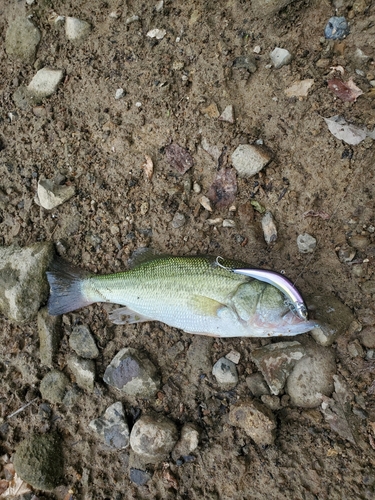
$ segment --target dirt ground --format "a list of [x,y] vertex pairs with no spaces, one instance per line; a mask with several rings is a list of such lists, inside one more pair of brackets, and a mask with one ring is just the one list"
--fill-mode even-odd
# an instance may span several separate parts
[[[60,241],[68,260],[100,274],[125,269],[133,251],[147,245],[162,253],[178,255],[208,254],[239,258],[247,262],[285,272],[304,294],[333,294],[352,309],[362,326],[375,324],[374,295],[374,146],[371,138],[356,146],[349,146],[331,135],[322,117],[337,115],[371,130],[375,127],[375,104],[369,81],[375,80],[374,60],[357,61],[356,48],[372,57],[375,28],[375,3],[343,0],[340,13],[350,18],[351,33],[343,43],[323,40],[324,26],[336,10],[328,0],[295,1],[276,15],[254,14],[249,0],[168,2],[157,12],[155,2],[108,0],[76,1],[37,0],[30,6],[11,0],[0,1],[0,77],[1,99],[0,134],[0,186],[8,201],[0,212],[0,243],[25,245],[42,240]],[[78,321],[90,326],[99,347],[95,393],[85,393],[73,408],[51,405],[51,418],[44,418],[38,383],[48,370],[39,364],[37,322],[19,326],[1,317],[0,408],[3,419],[34,398],[38,400],[0,427],[1,452],[11,456],[17,444],[30,432],[56,429],[64,439],[65,483],[57,492],[40,494],[37,498],[138,499],[369,499],[375,497],[375,436],[374,361],[363,353],[353,357],[346,346],[359,335],[351,330],[334,344],[338,372],[350,387],[352,412],[360,419],[358,444],[354,445],[331,430],[319,409],[300,409],[286,404],[276,411],[277,427],[276,444],[260,449],[241,431],[228,424],[228,406],[250,394],[244,379],[256,369],[250,359],[250,350],[263,344],[257,339],[215,339],[193,336],[157,323],[114,327],[108,320],[105,307],[95,305],[64,317],[65,331]],[[114,354],[125,345],[146,351],[162,373],[162,392],[155,400],[124,401],[129,418],[138,411],[157,410],[177,423],[195,422],[201,430],[201,440],[193,461],[178,467],[171,459],[168,466],[177,483],[168,481],[163,463],[149,468],[152,477],[146,486],[137,486],[129,480],[129,452],[106,451],[88,428],[88,423],[119,397],[101,379]],[[207,194],[218,169],[218,162],[202,149],[202,138],[223,150],[222,165],[230,167],[230,155],[238,145],[263,140],[274,160],[254,178],[239,178],[234,211],[214,206],[211,214],[200,205],[200,197]],[[31,14],[42,35],[34,65],[26,65],[8,57],[3,44],[9,20],[23,12]],[[40,104],[22,110],[11,99],[18,86],[28,84],[38,68],[48,66],[65,70],[65,78],[56,92]],[[61,173],[76,190],[74,198],[48,212],[34,202],[39,177],[52,178]],[[239,383],[233,391],[222,392],[211,373],[213,362],[232,349],[240,351]],[[351,77],[365,93],[355,102],[343,102],[326,86],[331,65],[345,68],[345,81]],[[89,21],[93,28],[88,38],[78,45],[67,40],[63,28],[53,27],[50,20],[52,12]],[[168,164],[164,148],[173,142],[189,150],[195,165],[182,176]],[[273,213],[278,229],[278,240],[270,247],[264,242],[259,215],[248,202],[254,199]],[[365,235],[367,243],[349,264],[339,260],[338,251],[355,235]],[[269,53],[277,46],[288,49],[293,55],[292,63],[277,70],[269,66]],[[295,80],[315,79],[307,98],[286,97],[285,91]],[[295,239],[304,231],[317,238],[317,247],[313,254],[300,255]],[[229,105],[234,105],[235,123],[222,122],[204,109],[215,103],[220,113]],[[66,356],[70,348],[65,334],[55,365],[66,373]],[[257,68],[253,73],[234,64],[239,56],[255,56]],[[153,158],[154,174],[150,182],[144,175],[145,154]],[[207,218],[233,219],[237,227],[207,224]],[[167,30],[162,41],[145,36],[153,27]],[[171,223],[176,211],[186,216],[185,225],[175,229]],[[15,367],[20,357],[29,368],[29,379]],[[184,350],[173,357],[169,349],[181,340]],[[303,216],[308,210],[328,214],[328,218]],[[126,91],[121,99],[114,99],[118,88]],[[201,194],[192,189],[193,183],[201,185]],[[139,20],[125,23],[134,14]]]

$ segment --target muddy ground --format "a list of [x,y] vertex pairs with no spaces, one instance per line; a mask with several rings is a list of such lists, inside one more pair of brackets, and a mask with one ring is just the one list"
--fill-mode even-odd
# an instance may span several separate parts
[[[374,324],[374,148],[371,138],[353,148],[332,136],[322,118],[337,115],[372,130],[375,125],[375,102],[368,92],[375,73],[372,56],[375,27],[374,2],[342,1],[339,13],[350,18],[351,34],[341,43],[322,39],[325,23],[336,11],[330,1],[295,1],[276,15],[266,16],[246,1],[166,1],[158,12],[154,2],[36,0],[31,6],[9,0],[2,0],[0,7],[1,58],[0,185],[7,197],[0,213],[1,244],[27,244],[44,240],[60,241],[66,258],[92,271],[104,273],[125,269],[133,251],[147,245],[162,253],[224,255],[287,273],[304,294],[333,294],[352,309],[362,326]],[[334,433],[318,409],[300,409],[284,403],[275,413],[278,427],[275,445],[259,448],[241,430],[228,425],[228,409],[232,403],[250,394],[244,379],[256,370],[248,354],[263,343],[257,339],[215,339],[196,337],[157,323],[114,327],[108,320],[106,309],[98,304],[64,317],[66,333],[77,321],[91,326],[101,353],[96,363],[97,379],[94,394],[84,393],[74,408],[52,405],[52,417],[42,418],[39,382],[48,369],[39,365],[37,322],[19,326],[1,317],[1,366],[0,405],[2,419],[33,399],[38,400],[1,426],[2,452],[11,456],[17,444],[32,431],[57,430],[63,438],[66,473],[62,488],[52,493],[38,493],[38,498],[136,499],[171,498],[208,499],[311,499],[375,498],[374,439],[375,405],[373,379],[375,366],[364,348],[356,357],[346,348],[358,335],[358,328],[347,332],[334,345],[338,371],[350,388],[352,409],[360,420],[358,444],[351,443]],[[88,423],[119,397],[102,380],[104,370],[118,349],[127,346],[143,349],[160,368],[163,388],[156,400],[124,401],[130,420],[135,411],[157,410],[179,424],[195,422],[203,433],[194,461],[181,466],[168,462],[176,483],[167,480],[162,462],[149,470],[153,478],[143,487],[129,480],[129,452],[108,452],[88,429]],[[201,148],[202,138],[224,150],[222,165],[230,167],[230,155],[238,145],[262,140],[273,155],[273,161],[254,178],[239,178],[234,211],[214,206],[211,214],[200,205],[199,198],[208,193],[219,164]],[[34,64],[27,65],[8,57],[4,49],[5,31],[11,18],[26,12],[43,34]],[[38,68],[46,66],[64,69],[66,77],[56,92],[40,104],[21,109],[11,99],[18,86],[28,84]],[[49,212],[34,202],[39,177],[53,178],[60,173],[77,191],[73,198]],[[210,373],[214,362],[232,349],[240,351],[239,384],[233,391],[223,393]],[[365,93],[355,102],[341,102],[326,85],[330,67],[340,65]],[[50,19],[53,11],[89,21],[93,28],[88,38],[78,45],[66,40],[63,28],[54,27]],[[182,176],[168,164],[164,148],[173,141],[190,151],[195,165]],[[278,240],[270,247],[264,242],[259,215],[248,202],[254,199],[273,213],[278,229]],[[367,242],[351,263],[340,262],[337,251],[355,235],[365,235]],[[269,66],[269,53],[278,45],[293,53],[292,63],[277,70]],[[315,79],[307,98],[287,97],[284,92],[295,80]],[[317,247],[313,254],[300,255],[295,238],[305,231],[317,238]],[[204,110],[214,102],[221,113],[228,104],[234,107],[235,123],[222,122]],[[69,375],[65,360],[70,348],[65,334],[55,365]],[[236,58],[246,55],[256,56],[256,71],[233,67]],[[30,383],[15,367],[22,356],[35,377]],[[207,218],[234,219],[236,228],[207,224]],[[153,158],[154,174],[150,182],[144,175],[145,154]],[[177,211],[187,217],[184,227],[174,228],[170,222]],[[167,30],[162,41],[145,36],[153,27]],[[171,358],[169,349],[181,340],[184,350]],[[364,62],[355,58],[356,48],[372,57]],[[328,218],[303,216],[308,210],[328,214]],[[126,91],[122,99],[114,99],[118,87]],[[200,194],[191,189],[194,181],[203,188]],[[140,20],[125,24],[135,14]],[[108,16],[116,10],[118,18]]]

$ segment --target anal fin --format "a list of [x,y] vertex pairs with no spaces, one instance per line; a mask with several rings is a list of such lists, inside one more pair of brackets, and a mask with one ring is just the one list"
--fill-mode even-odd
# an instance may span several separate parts
[[140,314],[132,310],[125,306],[125,307],[118,308],[113,310],[109,313],[109,318],[113,323],[118,325],[125,324],[133,324],[150,321],[151,319]]

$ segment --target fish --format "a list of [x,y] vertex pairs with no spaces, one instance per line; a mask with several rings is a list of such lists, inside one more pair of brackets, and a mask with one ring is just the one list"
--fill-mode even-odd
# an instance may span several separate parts
[[54,316],[64,314],[98,302],[118,304],[124,307],[112,310],[108,318],[115,324],[131,324],[149,321],[158,321],[189,333],[220,337],[257,337],[292,336],[308,332],[317,326],[315,321],[307,320],[307,314],[303,317],[297,313],[289,296],[280,289],[269,282],[232,270],[243,271],[252,267],[248,264],[234,260],[211,256],[155,256],[135,263],[134,267],[119,273],[104,275],[92,274],[77,267],[60,258],[54,258],[47,272],[47,277],[50,287],[50,295],[48,301],[48,312]]

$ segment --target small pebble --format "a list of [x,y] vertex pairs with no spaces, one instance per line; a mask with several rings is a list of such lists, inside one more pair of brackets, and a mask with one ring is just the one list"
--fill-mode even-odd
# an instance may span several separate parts
[[236,366],[233,362],[226,358],[222,357],[213,365],[212,373],[215,377],[219,385],[226,388],[231,388],[238,384],[238,375]]
[[199,432],[196,426],[191,423],[187,423],[182,427],[181,432],[180,438],[173,450],[172,457],[175,461],[181,457],[190,455],[198,447],[199,441]]
[[230,219],[224,219],[223,222],[223,227],[234,228],[236,227],[236,224],[234,220]]
[[311,253],[315,250],[317,243],[316,239],[312,236],[307,233],[303,233],[305,234],[300,234],[297,238],[297,245],[300,252],[301,253]]
[[234,122],[234,116],[233,107],[232,105],[228,105],[221,114],[218,119],[221,121],[224,121],[233,124]]
[[264,238],[267,244],[270,244],[275,242],[277,238],[277,230],[275,222],[272,214],[270,211],[266,211],[262,218],[261,222],[263,231]]
[[134,468],[130,468],[130,480],[135,484],[139,486],[144,486],[150,480],[152,476],[146,471],[140,469]]
[[346,17],[339,17],[335,16],[330,18],[325,28],[324,33],[326,39],[338,40],[346,37],[350,32],[349,26],[345,18]]
[[71,334],[69,338],[69,345],[77,354],[79,356],[86,359],[96,359],[99,355],[99,351],[97,347],[94,339],[88,327],[84,325],[76,325],[73,329]]
[[39,349],[41,365],[52,366],[54,357],[58,350],[61,337],[62,316],[50,316],[46,306],[38,311],[37,321],[39,338]]
[[231,156],[233,166],[241,177],[249,178],[253,176],[264,168],[271,161],[272,157],[270,153],[264,148],[261,146],[245,144],[238,146]]
[[92,392],[94,388],[95,372],[95,365],[92,360],[80,358],[75,355],[70,355],[67,360],[68,366],[75,378],[77,385],[88,392]]
[[186,220],[185,215],[179,212],[176,212],[172,220],[171,224],[172,228],[177,229],[183,227],[185,224]]
[[196,182],[194,182],[193,185],[193,189],[194,193],[199,194],[201,191],[201,186]]
[[239,352],[234,350],[232,350],[227,354],[226,353],[225,358],[229,360],[235,364],[238,364],[241,356]]
[[70,199],[75,194],[75,190],[74,186],[68,186],[57,184],[51,180],[47,179],[42,179],[38,181],[38,186],[37,190],[38,200],[41,206],[47,210],[51,210],[64,203]]
[[39,70],[32,79],[27,88],[28,93],[38,99],[40,99],[51,96],[56,91],[58,86],[62,80],[64,75],[64,70],[53,69],[45,67]]
[[133,451],[146,463],[156,463],[162,460],[165,460],[173,449],[177,442],[178,436],[177,426],[169,419],[161,415],[150,416],[146,415],[141,417],[134,425],[130,435],[130,445]]
[[106,445],[115,449],[126,449],[129,445],[129,428],[125,416],[122,403],[120,402],[116,402],[106,409],[106,410],[102,417],[93,420],[89,423],[89,427],[93,430],[97,432]]
[[375,327],[373,326],[367,326],[360,332],[359,337],[361,342],[366,348],[375,349]]
[[369,246],[370,242],[369,238],[363,235],[353,235],[349,240],[349,242],[350,246],[358,250],[364,250]]
[[287,65],[291,62],[292,58],[292,57],[291,53],[287,50],[282,48],[276,47],[270,54],[270,56],[273,66],[277,69],[281,68],[282,66]]
[[149,31],[148,32],[146,36],[151,38],[155,38],[158,40],[162,40],[166,34],[166,30],[164,29],[158,29],[156,28]]
[[212,212],[212,208],[210,202],[210,201],[206,196],[202,196],[200,199],[200,204],[207,210],[211,212]]
[[118,100],[122,98],[123,97],[125,93],[123,88],[118,88],[116,91],[115,95],[115,99]]
[[229,414],[229,423],[232,425],[243,429],[248,436],[259,446],[272,445],[275,439],[276,422],[274,416],[269,408],[255,400],[250,400],[242,399],[241,402],[231,407]]
[[91,30],[91,26],[88,22],[72,17],[66,17],[65,26],[65,31],[66,37],[70,40],[75,42],[84,40],[90,34]]

